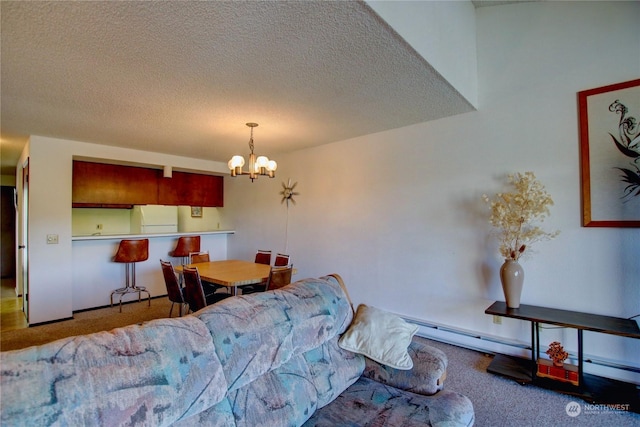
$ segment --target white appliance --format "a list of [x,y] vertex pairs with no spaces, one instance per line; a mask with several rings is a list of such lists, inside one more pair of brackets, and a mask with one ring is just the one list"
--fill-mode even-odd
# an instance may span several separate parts
[[178,211],[177,206],[149,205],[135,206],[131,212],[131,234],[174,233],[178,231]]

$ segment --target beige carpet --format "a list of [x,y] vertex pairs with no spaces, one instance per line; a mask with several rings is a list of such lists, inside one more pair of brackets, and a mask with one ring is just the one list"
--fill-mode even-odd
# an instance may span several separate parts
[[[117,306],[75,313],[73,319],[5,332],[0,333],[0,350],[5,351],[19,349],[34,345],[39,345],[66,337],[110,330],[115,328],[160,318],[168,318],[171,304],[167,297],[159,297],[151,300],[150,308],[146,301],[123,304],[121,314]],[[174,305],[172,317],[178,317],[178,306]]]
[[[640,414],[632,412],[628,409],[622,410],[611,409],[603,405],[592,405],[579,398],[530,385],[521,385],[514,381],[500,376],[488,373],[487,368],[492,359],[492,355],[422,338],[415,338],[425,340],[427,344],[440,349],[447,355],[449,362],[445,384],[446,389],[462,393],[472,401],[476,416],[475,427],[549,427],[568,426],[591,427],[640,427]],[[567,412],[568,405],[579,405],[580,409],[579,415]],[[631,396],[616,403],[624,405],[637,398],[637,393],[635,399]]]

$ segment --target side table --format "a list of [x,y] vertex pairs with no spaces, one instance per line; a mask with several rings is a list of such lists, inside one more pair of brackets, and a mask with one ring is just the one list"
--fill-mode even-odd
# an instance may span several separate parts
[[[509,377],[522,384],[530,383],[576,396],[592,403],[628,403],[632,411],[640,413],[640,390],[633,384],[583,373],[583,330],[640,339],[640,329],[636,321],[628,319],[521,304],[519,308],[508,308],[505,302],[496,302],[485,310],[486,314],[523,320],[531,322],[531,360],[497,354],[486,371]],[[576,329],[578,340],[578,385],[536,376],[540,348],[539,327],[541,323]]]

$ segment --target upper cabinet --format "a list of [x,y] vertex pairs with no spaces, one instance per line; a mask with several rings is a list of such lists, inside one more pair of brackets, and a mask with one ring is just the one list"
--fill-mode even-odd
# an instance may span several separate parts
[[73,161],[73,183],[72,202],[74,207],[100,207],[106,205],[114,207],[125,207],[137,204],[157,204],[158,198],[158,178],[160,171],[142,168],[107,164]]
[[73,161],[73,188],[72,201],[73,207],[131,207],[135,205],[153,204],[213,207],[223,207],[223,177],[180,172],[173,172],[173,178],[163,178],[161,170],[127,166],[77,161]]
[[169,205],[197,206],[210,207],[219,207],[223,206],[223,178],[219,176],[204,175],[198,174],[179,172],[173,172],[173,178],[160,178],[158,190],[158,204]]

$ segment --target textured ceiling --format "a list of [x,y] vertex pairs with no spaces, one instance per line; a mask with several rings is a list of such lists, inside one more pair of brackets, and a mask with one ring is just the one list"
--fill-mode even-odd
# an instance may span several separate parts
[[197,1],[153,2],[49,2],[1,1],[1,11],[1,107],[2,165],[15,166],[21,143],[30,134],[70,139],[226,162],[232,154],[248,152],[249,121],[260,123],[254,134],[257,153],[268,156],[471,111],[471,105],[364,3],[355,1],[311,1],[239,2]]

